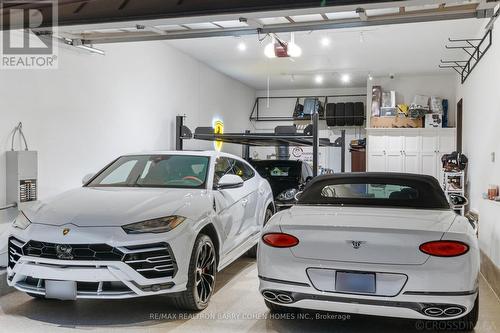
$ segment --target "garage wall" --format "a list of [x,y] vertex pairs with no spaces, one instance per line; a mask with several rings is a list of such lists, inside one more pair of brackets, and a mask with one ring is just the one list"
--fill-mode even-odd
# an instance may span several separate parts
[[[0,79],[0,205],[5,204],[5,151],[10,148],[10,132],[21,120],[31,149],[39,151],[39,187],[40,199],[80,185],[82,176],[98,170],[111,160],[123,153],[148,150],[173,149],[175,144],[174,135],[175,115],[187,114],[187,125],[193,129],[197,126],[211,126],[214,115],[223,119],[227,128],[242,130],[248,128],[248,115],[255,98],[255,90],[216,71],[182,53],[163,42],[136,43],[105,45],[106,56],[91,55],[66,49],[60,50],[58,70],[19,70],[1,71]],[[202,142],[187,142],[186,148],[211,149],[213,144]],[[242,147],[226,145],[223,150],[240,154]]]
[[[270,90],[269,96],[281,97],[342,95],[364,95],[360,97],[343,97],[330,100],[332,102],[355,102],[360,101],[365,102],[366,87],[353,87],[349,88],[337,88],[327,89],[323,88],[313,89],[279,90]],[[269,108],[266,100],[261,100],[260,111],[260,116],[276,116],[291,117],[295,104],[296,100],[292,98],[290,99],[269,99]],[[320,167],[332,169],[336,172],[341,172],[341,152],[340,148],[327,148],[321,147],[319,151],[320,152],[319,161]],[[332,142],[341,135],[340,129],[327,127],[325,121],[320,121],[320,137],[325,138],[329,138]],[[290,125],[290,122],[254,122],[252,128],[261,131],[272,132],[277,125]],[[358,128],[348,128],[346,131],[346,141],[347,147],[352,139],[365,137],[365,131]],[[267,156],[276,153],[274,148],[259,148],[251,149],[258,152],[258,158],[263,159]],[[348,148],[346,150],[346,171],[351,171],[351,157]],[[312,148],[302,148],[308,159],[312,159]],[[267,97],[267,91],[257,91],[257,96],[263,97]]]
[[[500,79],[500,25],[497,21],[493,35],[493,45],[472,73],[464,84],[457,83],[457,102],[463,97],[463,150],[469,159],[468,173],[470,208],[479,212],[480,218],[480,229],[479,236],[481,249],[496,265],[500,270],[500,202],[492,202],[482,198],[482,193],[487,191],[489,184],[500,185],[500,139],[498,134],[500,125],[500,99],[499,95]],[[495,161],[492,160],[492,153],[495,153]]]
[[372,81],[368,81],[368,90],[369,94],[367,102],[371,105],[371,96],[372,86],[377,85],[382,86],[383,91],[387,91],[396,90],[396,104],[411,104],[415,95],[435,96],[448,99],[449,103],[449,117],[448,126],[451,127],[455,126],[456,103],[454,103],[456,94],[456,75],[444,72],[440,72],[443,74],[425,75],[408,75],[400,76],[396,75],[394,79],[387,77],[374,77]]

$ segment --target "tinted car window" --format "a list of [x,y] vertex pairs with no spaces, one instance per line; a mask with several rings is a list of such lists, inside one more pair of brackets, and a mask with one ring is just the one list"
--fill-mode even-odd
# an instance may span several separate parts
[[217,185],[220,179],[223,176],[227,174],[233,174],[232,167],[232,166],[228,159],[224,157],[218,157],[215,163],[214,182],[214,186]]
[[334,205],[379,206],[414,208],[449,209],[449,205],[445,195],[438,181],[430,176],[387,173],[367,173],[363,174],[354,174],[330,175],[317,177],[307,185],[299,199],[299,204]]
[[279,161],[266,162],[267,163],[256,163],[255,166],[260,175],[265,178],[270,179],[290,178],[299,179],[302,171],[299,163],[290,163]]
[[209,158],[204,156],[176,155],[139,155],[135,156],[124,156],[119,158],[107,167],[94,178],[87,186],[92,187],[152,187],[175,188],[205,188],[209,162]]
[[244,162],[237,160],[233,159],[229,159],[232,164],[233,168],[233,173],[239,176],[245,181],[252,178],[254,176],[254,172],[253,169]]

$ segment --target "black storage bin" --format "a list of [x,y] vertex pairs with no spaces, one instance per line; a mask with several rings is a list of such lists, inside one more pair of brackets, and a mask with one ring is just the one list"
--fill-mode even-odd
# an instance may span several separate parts
[[336,126],[335,113],[335,108],[336,104],[334,103],[328,103],[326,106],[326,120],[327,126]]
[[356,102],[355,104],[354,102],[354,125],[357,126],[362,126],[364,123],[365,110],[364,103],[360,102]]
[[348,126],[353,126],[354,124],[354,103],[352,102],[347,102],[349,103],[345,103],[345,125]]
[[345,115],[345,103],[336,103],[335,110],[335,122],[336,126],[345,126],[346,122]]

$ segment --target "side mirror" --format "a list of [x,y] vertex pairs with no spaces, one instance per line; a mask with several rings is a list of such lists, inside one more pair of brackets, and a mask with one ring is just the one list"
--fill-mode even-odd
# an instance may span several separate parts
[[222,176],[218,183],[216,188],[219,190],[228,189],[232,189],[242,187],[244,183],[243,179],[239,176],[230,174],[225,174],[227,175]]
[[454,206],[464,206],[468,204],[468,199],[461,195],[455,194],[449,194],[449,200],[451,205]]
[[82,184],[84,185],[90,181],[94,176],[96,174],[91,173],[86,175],[82,178]]
[[310,181],[314,178],[312,176],[308,176],[307,178],[306,176],[305,183],[311,182]]
[[296,193],[294,197],[295,201],[298,201],[299,200],[301,195],[303,192],[304,191],[300,191]]

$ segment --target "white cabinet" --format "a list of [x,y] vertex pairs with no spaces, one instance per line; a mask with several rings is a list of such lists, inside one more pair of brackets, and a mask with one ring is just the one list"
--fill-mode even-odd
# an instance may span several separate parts
[[447,128],[445,129],[368,129],[367,162],[367,170],[381,172],[401,172],[423,174],[430,175],[440,179],[441,175],[441,156],[455,150],[456,144],[456,132],[454,128]]
[[437,171],[438,171],[438,161],[437,154],[433,152],[423,152],[421,153],[420,164],[420,172],[421,174],[430,175],[435,177],[439,179]]
[[369,155],[370,165],[370,170],[368,171],[377,172],[382,172],[386,171],[386,153],[384,152],[374,152]]

